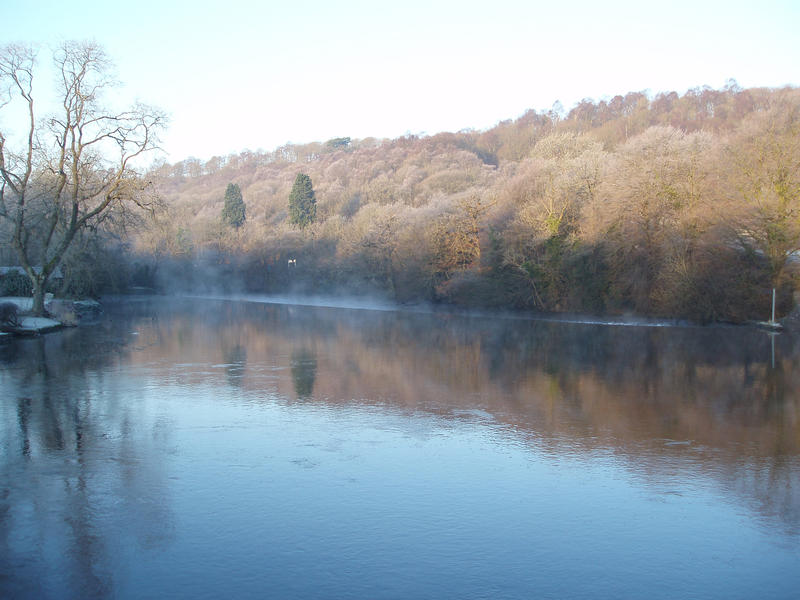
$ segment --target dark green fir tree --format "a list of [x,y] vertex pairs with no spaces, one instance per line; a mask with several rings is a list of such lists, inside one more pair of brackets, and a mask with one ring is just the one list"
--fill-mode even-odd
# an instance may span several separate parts
[[316,200],[311,179],[307,174],[299,173],[296,178],[289,197],[289,217],[291,223],[300,227],[301,229],[314,222],[316,215]]
[[243,225],[246,219],[245,206],[239,184],[229,183],[225,191],[224,204],[222,212],[222,218],[223,222],[237,229]]

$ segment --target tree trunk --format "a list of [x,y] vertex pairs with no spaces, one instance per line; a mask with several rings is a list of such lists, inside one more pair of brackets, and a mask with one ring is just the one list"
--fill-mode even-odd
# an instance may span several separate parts
[[46,286],[46,279],[38,276],[32,279],[33,287],[33,305],[32,312],[34,316],[43,316],[45,311],[44,306],[44,297]]

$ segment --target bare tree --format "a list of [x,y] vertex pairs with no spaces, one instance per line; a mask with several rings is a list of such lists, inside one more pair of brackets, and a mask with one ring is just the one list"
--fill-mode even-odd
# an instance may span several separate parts
[[541,309],[552,309],[558,307],[568,292],[568,283],[565,277],[565,260],[574,248],[574,242],[580,229],[584,205],[594,201],[603,177],[604,164],[608,159],[600,144],[587,135],[566,132],[552,134],[538,141],[529,159],[521,163],[517,175],[509,182],[505,194],[514,207],[513,214],[502,236],[503,264],[510,267],[528,291],[526,301]]
[[110,64],[102,48],[93,43],[65,42],[53,55],[57,76],[57,113],[43,120],[37,120],[34,99],[34,77],[36,54],[33,48],[11,44],[0,51],[1,111],[19,104],[26,112],[25,137],[16,148],[12,147],[11,132],[0,129],[0,218],[10,224],[12,245],[33,285],[35,315],[44,313],[44,294],[48,281],[79,232],[98,226],[115,212],[133,206],[145,206],[153,199],[146,193],[150,185],[140,177],[134,167],[137,157],[157,146],[157,135],[166,118],[159,110],[140,104],[119,113],[103,107],[103,92],[114,84],[110,76]]
[[700,220],[699,214],[708,207],[702,207],[710,167],[705,159],[713,146],[713,137],[705,132],[686,133],[671,127],[655,126],[632,138],[619,149],[610,165],[608,175],[595,201],[589,206],[583,224],[583,234],[588,241],[603,244],[607,253],[615,294],[641,312],[662,311],[681,286],[689,284],[701,234],[709,217]]
[[746,250],[753,250],[767,259],[773,289],[780,286],[800,252],[800,95],[796,93],[783,93],[769,110],[753,116],[742,124],[729,150],[730,161],[728,177],[731,199],[728,221],[732,223],[736,242]]

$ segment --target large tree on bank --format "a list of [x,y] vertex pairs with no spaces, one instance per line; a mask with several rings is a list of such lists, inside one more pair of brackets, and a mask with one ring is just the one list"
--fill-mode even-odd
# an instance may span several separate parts
[[780,287],[793,270],[800,252],[800,103],[780,96],[774,106],[753,115],[741,125],[728,149],[728,166],[727,180],[732,198],[726,218],[735,227],[735,242],[745,250],[757,253],[766,259],[773,290]]
[[12,45],[0,49],[0,113],[17,105],[24,111],[24,135],[16,145],[12,131],[0,128],[0,220],[5,222],[11,244],[32,283],[34,299],[33,313],[44,313],[44,294],[49,279],[80,232],[97,228],[116,211],[124,211],[134,205],[144,206],[149,203],[147,192],[149,184],[141,179],[134,168],[135,159],[156,146],[158,132],[165,123],[161,111],[140,104],[123,111],[110,111],[102,105],[103,92],[113,85],[109,61],[102,48],[92,43],[65,42],[53,54],[57,77],[55,105],[59,107],[55,114],[40,120],[35,110],[34,78],[37,52],[31,47]]
[[296,178],[289,196],[289,215],[291,223],[300,227],[301,229],[314,222],[316,215],[316,200],[311,179],[307,174],[299,173]]

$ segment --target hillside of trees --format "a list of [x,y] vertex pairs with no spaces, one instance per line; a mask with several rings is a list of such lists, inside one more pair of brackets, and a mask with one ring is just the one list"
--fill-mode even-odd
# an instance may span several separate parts
[[[162,202],[159,209],[128,228],[129,242],[110,245],[110,236],[89,239],[67,259],[66,271],[94,266],[93,274],[70,278],[90,291],[137,286],[169,290],[375,294],[402,302],[432,302],[481,307],[678,317],[704,322],[768,318],[772,287],[778,288],[778,315],[789,312],[798,283],[797,264],[800,253],[800,89],[742,89],[732,80],[724,89],[696,88],[684,93],[631,93],[605,101],[584,100],[569,110],[531,111],[486,130],[384,139],[338,139],[228,156],[153,165],[148,176]],[[289,204],[300,174],[310,181],[304,207]],[[232,219],[231,187],[241,194]]]

